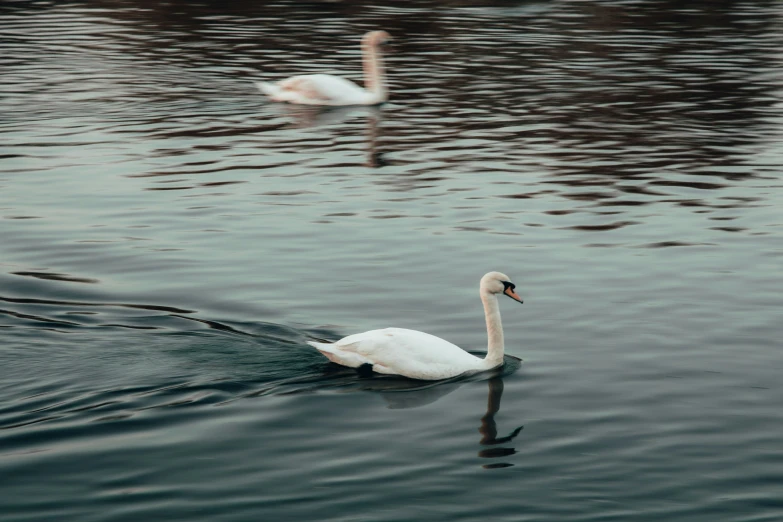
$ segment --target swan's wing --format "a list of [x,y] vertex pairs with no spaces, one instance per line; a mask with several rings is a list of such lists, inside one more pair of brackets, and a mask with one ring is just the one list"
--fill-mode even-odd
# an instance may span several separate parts
[[398,374],[421,379],[437,379],[454,376],[477,368],[481,360],[470,354],[453,344],[438,337],[418,331],[395,328],[369,331],[345,337],[333,345],[342,353],[351,353],[372,364],[374,370],[380,373]]
[[404,355],[417,358],[423,361],[437,361],[457,353],[468,353],[455,345],[439,337],[419,331],[397,328],[384,328],[386,329],[373,330],[348,336],[334,343],[342,349],[355,352],[364,356],[381,362],[388,357],[399,358]]
[[259,84],[259,88],[275,101],[315,105],[361,105],[367,103],[369,93],[354,83],[336,76],[322,74],[295,76],[276,83],[273,88],[268,87],[273,84]]

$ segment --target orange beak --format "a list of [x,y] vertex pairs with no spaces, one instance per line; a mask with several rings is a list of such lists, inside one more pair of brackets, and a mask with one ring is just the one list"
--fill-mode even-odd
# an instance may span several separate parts
[[503,293],[508,296],[517,301],[521,303],[523,303],[522,299],[511,287],[507,287],[504,291]]

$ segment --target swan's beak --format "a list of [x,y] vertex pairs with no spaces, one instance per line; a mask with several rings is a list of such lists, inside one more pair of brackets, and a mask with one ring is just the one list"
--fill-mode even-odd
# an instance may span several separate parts
[[378,46],[386,52],[390,52],[388,51],[394,52],[394,48],[391,37],[386,38],[382,39],[378,42]]
[[523,300],[510,286],[505,289],[503,293],[513,299],[523,304]]

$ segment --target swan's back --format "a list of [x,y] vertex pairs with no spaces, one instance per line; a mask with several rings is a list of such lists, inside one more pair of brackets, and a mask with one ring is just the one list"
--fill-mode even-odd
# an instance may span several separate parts
[[274,101],[314,105],[363,105],[371,102],[369,93],[351,81],[336,76],[324,74],[294,76],[276,83],[257,82],[257,87]]
[[380,373],[404,375],[412,378],[430,380],[448,378],[468,372],[482,370],[482,360],[470,354],[453,344],[438,337],[419,331],[397,328],[374,330],[348,336],[332,344],[320,343],[309,343],[334,362],[352,367],[358,367],[364,364],[371,364],[374,371]]

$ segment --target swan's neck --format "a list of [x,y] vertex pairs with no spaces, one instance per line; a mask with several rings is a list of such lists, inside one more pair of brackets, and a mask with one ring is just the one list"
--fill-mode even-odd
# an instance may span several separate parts
[[384,66],[382,56],[377,45],[373,45],[363,41],[363,60],[365,83],[366,90],[372,94],[377,103],[382,103],[388,100],[388,93],[385,78]]
[[504,339],[500,313],[497,298],[494,294],[488,292],[482,291],[481,297],[484,307],[488,336],[488,351],[484,360],[485,364],[488,368],[493,368],[503,363],[504,351]]

